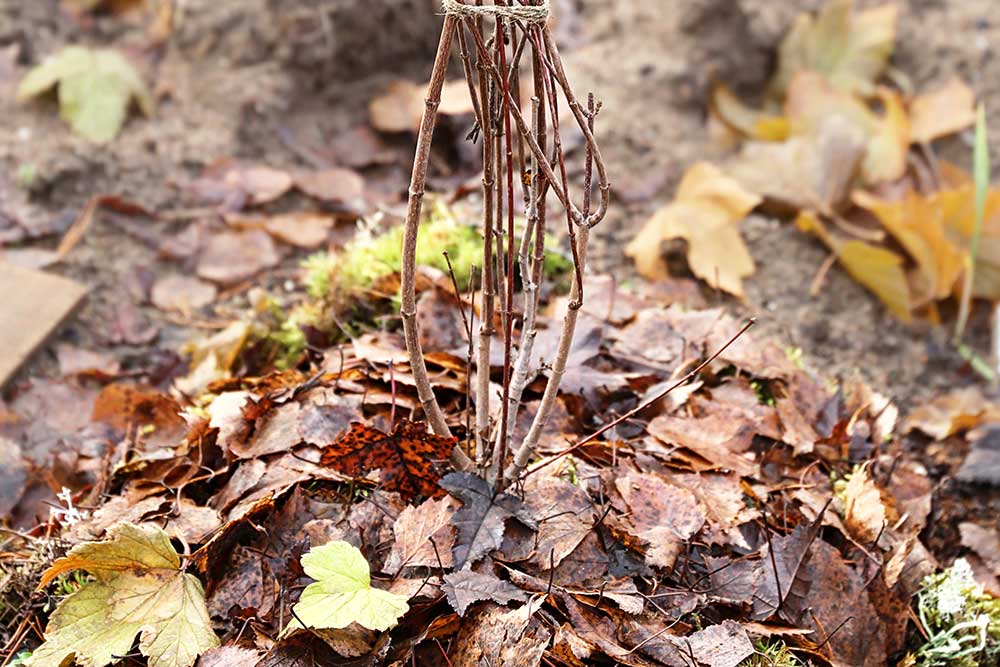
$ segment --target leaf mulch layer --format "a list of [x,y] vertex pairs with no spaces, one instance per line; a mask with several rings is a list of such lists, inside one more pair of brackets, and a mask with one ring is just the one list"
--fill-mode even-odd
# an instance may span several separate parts
[[[609,278],[593,277],[558,409],[544,436],[540,460],[501,494],[474,473],[455,471],[448,460],[454,440],[433,436],[419,420],[419,403],[398,334],[377,331],[314,356],[299,369],[215,381],[206,394],[191,398],[145,386],[81,379],[35,380],[0,411],[0,508],[12,529],[4,538],[2,627],[9,651],[36,648],[55,598],[67,592],[66,583],[37,589],[43,570],[73,545],[123,535],[122,523],[162,528],[178,549],[161,576],[163,582],[201,582],[212,627],[201,629],[200,649],[221,642],[200,658],[202,665],[418,664],[423,665],[649,665],[734,667],[754,655],[760,642],[782,641],[814,665],[885,665],[919,642],[910,608],[922,578],[961,550],[987,590],[997,592],[996,527],[987,516],[947,515],[955,488],[996,500],[999,407],[972,389],[945,396],[900,420],[893,403],[852,377],[833,385],[797,365],[792,349],[746,334],[688,383],[591,443],[560,457],[574,442],[653,395],[719,349],[742,325],[719,309],[695,310],[622,290]],[[373,586],[408,598],[408,611],[388,633],[355,626],[278,636],[292,620],[292,607],[308,583],[299,559],[312,548],[337,540],[359,548],[370,566]],[[427,355],[431,376],[461,443],[467,428],[465,347]],[[542,360],[551,355],[564,302],[555,301],[536,345]],[[541,376],[529,386],[519,438],[545,387]],[[456,332],[430,332],[440,339],[462,339],[465,329],[455,318],[436,318],[430,326],[457,327]]]

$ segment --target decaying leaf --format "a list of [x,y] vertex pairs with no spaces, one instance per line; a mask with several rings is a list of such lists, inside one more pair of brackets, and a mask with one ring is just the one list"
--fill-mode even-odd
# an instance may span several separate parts
[[850,93],[869,95],[874,92],[875,82],[884,70],[894,47],[898,9],[893,3],[854,12],[854,0],[830,0],[817,16],[801,15],[783,40],[779,50],[779,67],[771,86],[773,93],[780,98],[795,75],[804,70],[818,72],[828,79],[835,88]]
[[743,294],[742,279],[754,273],[754,264],[738,230],[738,223],[762,201],[759,196],[746,191],[740,184],[708,162],[698,162],[685,173],[673,202],[656,213],[626,248],[626,254],[633,258],[640,274],[654,281],[669,277],[660,246],[663,241],[681,237],[689,243],[688,261],[693,273],[713,286],[739,296]]
[[475,572],[469,569],[445,575],[442,589],[445,593],[450,604],[460,616],[464,616],[470,605],[479,601],[490,600],[504,606],[513,601],[527,601],[527,595],[511,583],[501,580],[494,575]]
[[455,539],[454,528],[450,521],[456,509],[456,503],[450,498],[435,499],[431,497],[418,506],[407,507],[398,517],[393,526],[395,540],[383,570],[390,574],[396,575],[405,567],[424,567],[447,568],[452,566],[452,548]]
[[535,523],[518,498],[506,493],[496,494],[485,480],[469,473],[453,472],[440,479],[440,485],[464,504],[453,516],[451,522],[459,531],[452,551],[456,570],[473,564],[502,545],[507,520],[514,517],[527,526],[534,527]]
[[20,102],[37,96],[57,85],[61,115],[80,136],[97,143],[106,143],[116,136],[124,123],[130,103],[134,97],[143,112],[148,116],[153,114],[154,100],[141,76],[132,64],[118,51],[105,49],[93,50],[78,46],[71,46],[50,57],[28,73],[18,87],[17,98]]
[[699,664],[709,667],[738,667],[743,660],[755,653],[755,649],[744,628],[734,621],[727,620],[685,637],[669,637],[683,654],[693,656]]
[[252,277],[263,270],[275,266],[280,260],[280,255],[269,234],[260,230],[247,230],[218,233],[209,239],[202,250],[196,269],[198,276],[206,280],[225,285],[231,285]]
[[138,527],[128,524],[120,524],[110,530],[108,541],[82,543],[46,570],[39,586],[45,586],[63,573],[81,569],[95,576],[95,581],[86,583],[59,603],[46,628],[46,640],[32,655],[30,664],[36,667],[58,667],[71,656],[88,667],[102,667],[129,653],[136,635],[140,635],[139,648],[152,667],[187,667],[193,664],[198,655],[220,644],[212,629],[201,584],[195,577],[182,571],[181,562],[166,533],[154,526]]
[[686,543],[704,524],[706,516],[704,509],[690,491],[671,484],[652,474],[631,474],[626,477],[617,479],[616,486],[631,510],[628,520],[635,530],[636,535],[649,543],[645,561],[651,566],[671,569]]
[[953,435],[976,427],[987,422],[1000,421],[1000,410],[995,402],[987,398],[979,388],[972,386],[952,391],[915,408],[903,422],[903,431],[918,430],[938,440],[943,440]]
[[392,433],[388,434],[359,422],[353,423],[349,432],[334,443],[323,448],[321,464],[348,475],[357,477],[376,469],[381,471],[381,487],[388,491],[396,491],[408,499],[420,496],[438,496],[442,493],[438,485],[442,467],[446,465],[457,439],[439,436],[428,432],[426,425],[402,419],[395,424]]
[[355,623],[372,630],[383,631],[391,628],[408,609],[406,598],[371,586],[369,565],[360,551],[348,542],[334,541],[310,550],[300,559],[305,573],[317,581],[306,587],[294,609],[296,615],[283,632],[302,627],[302,623],[311,628],[321,629],[325,628],[340,629]]
[[507,610],[498,605],[486,606],[473,617],[464,619],[454,645],[456,649],[450,661],[454,667],[480,667],[487,665],[510,667],[538,667],[541,662],[552,635],[536,615],[542,601],[541,595],[533,601],[517,610]]
[[822,522],[822,515],[812,523],[801,522],[789,535],[771,537],[769,544],[762,549],[761,558],[757,565],[759,575],[756,580],[756,590],[753,600],[753,619],[762,621],[781,613],[786,620],[789,616],[786,604],[789,598],[801,598],[808,589],[811,582],[803,577],[802,568],[810,557],[810,550],[818,535]]

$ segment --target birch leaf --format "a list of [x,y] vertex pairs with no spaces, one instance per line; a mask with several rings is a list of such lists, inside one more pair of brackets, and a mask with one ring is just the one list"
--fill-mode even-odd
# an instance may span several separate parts
[[303,627],[302,623],[313,629],[340,629],[356,623],[371,630],[383,631],[393,627],[408,609],[406,597],[371,587],[370,568],[360,550],[345,541],[334,541],[312,549],[300,560],[306,574],[317,581],[305,589],[294,608],[295,616],[284,632]]
[[33,667],[58,667],[72,656],[83,667],[102,667],[115,661],[130,651],[136,635],[140,635],[139,647],[151,667],[190,667],[200,654],[220,644],[212,629],[201,584],[194,576],[181,571],[181,562],[166,533],[156,526],[137,527],[131,524],[120,524],[109,529],[109,540],[80,544],[54,563],[42,576],[41,587],[63,573],[82,568],[96,578],[62,600],[50,618],[45,634],[45,642],[33,653],[29,664]]

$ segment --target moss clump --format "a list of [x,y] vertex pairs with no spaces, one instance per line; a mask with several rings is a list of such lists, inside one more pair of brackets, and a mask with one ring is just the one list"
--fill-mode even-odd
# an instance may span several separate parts
[[925,578],[922,589],[918,595],[917,609],[919,618],[928,639],[915,653],[911,653],[900,663],[901,667],[988,667],[1000,664],[1000,601],[987,594],[976,582],[968,562],[959,558],[950,568]]
[[766,642],[762,640],[757,642],[754,654],[740,662],[738,667],[806,667],[811,664],[800,660],[783,641]]

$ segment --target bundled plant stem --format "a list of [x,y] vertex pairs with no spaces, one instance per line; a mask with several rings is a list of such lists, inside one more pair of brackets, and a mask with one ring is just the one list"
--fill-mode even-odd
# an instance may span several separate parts
[[[461,469],[477,468],[500,489],[519,476],[536,453],[538,442],[555,405],[584,297],[583,281],[590,230],[604,218],[609,204],[610,188],[603,159],[594,137],[594,121],[599,108],[591,94],[586,108],[577,100],[567,79],[558,50],[547,26],[548,0],[498,0],[492,5],[443,0],[445,19],[428,88],[412,174],[403,244],[401,313],[406,344],[421,405],[435,434],[451,435],[445,414],[435,398],[426,368],[416,320],[415,259],[430,151],[442,87],[456,35],[472,102],[483,149],[483,265],[480,274],[481,305],[476,354],[475,427],[472,456],[456,446],[452,461]],[[514,443],[514,429],[524,390],[539,369],[532,370],[532,354],[543,274],[548,192],[553,194],[566,213],[567,235],[574,267],[569,303],[541,403],[522,442]],[[584,182],[581,207],[576,207],[571,195],[559,121],[560,92],[585,140]],[[502,400],[499,415],[489,415],[491,347],[498,317],[503,346]],[[529,54],[534,91],[527,119],[520,101],[520,73],[524,55]],[[519,172],[526,223],[518,241],[515,223],[515,167]],[[592,184],[595,168],[600,196],[593,212]],[[521,283],[521,315],[515,309],[517,277]],[[493,21],[492,37],[485,37],[486,18]]]

